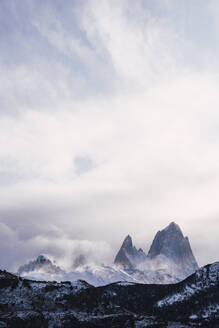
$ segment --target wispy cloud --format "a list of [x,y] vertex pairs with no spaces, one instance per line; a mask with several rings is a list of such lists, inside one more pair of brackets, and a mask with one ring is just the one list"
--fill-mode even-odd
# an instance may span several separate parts
[[[10,266],[18,259],[30,258],[39,251],[51,251],[54,244],[61,244],[74,250],[74,240],[88,240],[112,245],[111,256],[108,246],[104,247],[108,259],[112,256],[126,233],[133,234],[144,248],[148,247],[154,233],[174,217],[191,240],[200,263],[217,260],[216,236],[218,225],[214,218],[218,216],[218,148],[219,144],[218,123],[218,66],[215,59],[218,54],[217,33],[213,34],[206,47],[199,41],[204,28],[206,37],[214,28],[217,32],[218,5],[215,1],[208,2],[200,1],[199,6],[183,1],[177,4],[173,1],[119,1],[93,1],[68,2],[60,7],[59,1],[38,2],[32,1],[20,5],[15,1],[1,1],[2,43],[4,48],[0,60],[0,99],[1,104],[0,135],[1,142],[0,155],[0,207],[3,241],[16,234],[22,256],[9,248],[4,264]],[[208,255],[200,245],[200,238],[205,224],[211,232],[206,238],[212,248]],[[56,237],[52,236],[44,223],[61,231]],[[196,18],[199,14],[211,22],[209,29]],[[32,246],[25,252],[26,238],[30,238]],[[64,252],[64,246],[59,246],[57,253]]]

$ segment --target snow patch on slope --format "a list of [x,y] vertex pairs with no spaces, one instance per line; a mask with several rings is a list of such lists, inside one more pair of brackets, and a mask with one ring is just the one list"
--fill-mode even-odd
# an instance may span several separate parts
[[219,262],[215,262],[215,263],[205,266],[195,272],[195,282],[190,283],[188,282],[184,289],[179,293],[174,294],[159,301],[158,300],[157,306],[159,307],[168,306],[178,302],[182,302],[189,298],[193,295],[208,288],[217,284],[219,280]]

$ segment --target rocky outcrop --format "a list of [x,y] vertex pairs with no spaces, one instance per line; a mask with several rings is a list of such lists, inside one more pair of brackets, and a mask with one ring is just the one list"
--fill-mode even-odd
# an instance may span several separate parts
[[140,263],[146,259],[146,255],[141,248],[138,251],[134,245],[133,247],[132,239],[129,234],[125,239],[120,249],[115,258],[114,262],[115,264],[120,266],[125,269],[133,269]]
[[158,231],[155,237],[148,253],[148,257],[151,259],[155,259],[157,257],[162,256],[164,260],[165,258],[172,262],[178,266],[179,270],[187,276],[194,272],[198,269],[198,265],[196,260],[193,254],[188,237],[184,237],[182,232],[179,226],[175,222],[171,222],[164,230]]
[[[157,232],[151,246],[147,256],[142,249],[137,250],[135,246],[133,246],[132,239],[129,235],[126,237],[120,249],[115,258],[114,263],[125,270],[140,270],[145,277],[152,277],[159,276],[155,283],[176,282],[182,280],[194,272],[198,269],[198,265],[191,248],[188,237],[184,237],[180,227],[175,222],[171,222],[165,229]],[[162,275],[163,279],[160,278]]]

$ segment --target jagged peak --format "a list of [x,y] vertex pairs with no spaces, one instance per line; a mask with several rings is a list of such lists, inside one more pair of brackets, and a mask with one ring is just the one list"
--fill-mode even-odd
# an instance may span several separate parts
[[167,226],[167,227],[162,230],[162,231],[171,232],[175,232],[179,233],[182,237],[183,235],[182,230],[181,230],[180,226],[173,221]]
[[125,240],[132,240],[132,237],[128,234],[125,238]]
[[129,235],[127,235],[123,242],[121,247],[115,258],[114,263],[123,267],[124,268],[132,268],[136,267],[137,263],[139,263],[145,260],[146,256],[142,249],[137,250],[137,248],[133,245],[131,236]]
[[128,234],[125,238],[122,245],[122,248],[133,247],[132,243],[132,239],[130,235]]
[[179,226],[174,222],[176,221],[171,221],[173,222],[170,222],[169,226]]
[[178,224],[177,224],[173,221],[169,223],[169,225],[164,229],[180,229],[181,230]]
[[148,253],[148,258],[154,258],[161,255],[165,256],[178,265],[181,265],[186,271],[189,267],[191,270],[191,272],[198,268],[198,265],[192,251],[188,238],[184,236],[178,224],[172,221],[167,227],[160,231],[156,234]]

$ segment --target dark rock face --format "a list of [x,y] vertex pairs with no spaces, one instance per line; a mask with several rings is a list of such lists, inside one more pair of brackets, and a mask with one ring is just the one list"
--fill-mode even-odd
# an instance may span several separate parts
[[[163,273],[164,281],[172,282],[176,282],[184,279],[198,269],[198,265],[194,256],[189,242],[188,237],[184,237],[180,228],[176,223],[172,222],[164,229],[162,231],[158,231],[149,250],[148,255],[145,254],[142,249],[137,250],[133,245],[131,237],[128,235],[125,239],[120,249],[115,258],[114,263],[124,269],[132,270],[137,269],[142,271],[142,275],[146,275],[147,278],[151,277],[155,277],[156,273],[158,274]],[[159,283],[162,279],[159,278],[154,282]]]
[[[17,328],[31,327],[36,328],[53,327],[73,327],[77,328],[108,327],[114,328],[123,327],[169,327],[168,322],[174,322],[183,323],[183,327],[191,327],[214,328],[219,327],[219,261],[213,264],[205,266],[183,281],[177,284],[161,285],[138,284],[125,282],[120,282],[100,287],[94,287],[81,280],[75,283],[65,282],[60,283],[26,280],[4,271],[0,271],[0,327]],[[178,324],[170,327],[182,327]]]
[[182,232],[179,226],[173,222],[170,225],[161,231],[158,231],[154,239],[148,254],[148,257],[152,259],[160,255],[162,255],[174,262],[175,264],[180,265],[182,269],[188,270],[191,275],[194,271],[198,269],[198,265],[194,256],[189,242],[188,237],[184,237]]
[[132,238],[128,235],[125,239],[120,249],[115,258],[114,263],[124,268],[125,269],[134,269],[138,263],[139,263],[145,260],[146,259],[146,255],[141,248],[138,251],[134,245],[133,247]]

